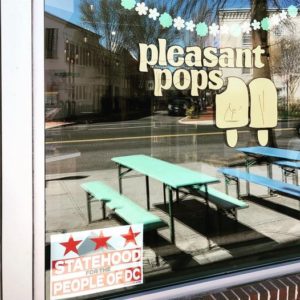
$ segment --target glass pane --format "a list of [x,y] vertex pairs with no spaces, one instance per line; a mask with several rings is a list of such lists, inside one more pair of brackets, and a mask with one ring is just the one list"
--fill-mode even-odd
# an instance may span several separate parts
[[[141,3],[131,0],[91,0],[65,1],[45,0],[45,66],[46,182],[47,298],[60,299],[71,297],[105,297],[147,289],[298,257],[299,253],[299,189],[298,174],[300,155],[300,94],[298,64],[299,56],[298,16],[294,6],[277,8],[260,6],[242,9],[231,1],[150,1]],[[119,255],[125,249],[141,251],[142,255],[136,254],[129,263],[101,264],[81,265],[89,259],[102,259],[106,255]],[[134,279],[134,267],[141,273]],[[140,268],[134,263],[134,259],[140,259]]]

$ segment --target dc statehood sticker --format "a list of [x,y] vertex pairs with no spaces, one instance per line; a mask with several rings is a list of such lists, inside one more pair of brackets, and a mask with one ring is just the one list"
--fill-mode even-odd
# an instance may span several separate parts
[[136,225],[131,225],[107,228],[96,230],[60,234],[51,236],[51,274],[50,287],[51,299],[63,299],[102,292],[143,283],[143,225],[138,224]]

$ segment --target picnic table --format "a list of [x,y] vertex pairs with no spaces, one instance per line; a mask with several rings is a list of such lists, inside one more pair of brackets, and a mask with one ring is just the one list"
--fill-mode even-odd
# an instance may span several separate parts
[[237,148],[236,150],[244,153],[250,156],[261,157],[269,157],[283,159],[298,161],[300,161],[300,152],[295,150],[283,149],[279,148],[267,147],[259,146],[255,146],[253,147],[249,147]]
[[[268,177],[272,179],[273,175],[272,174],[272,163],[276,163],[276,159],[281,159],[279,164],[283,164],[282,160],[291,162],[289,164],[291,168],[291,163],[296,168],[298,164],[295,162],[300,161],[300,152],[298,151],[286,149],[276,148],[270,147],[254,146],[256,147],[251,147],[237,148],[236,150],[245,154],[246,154],[245,163],[246,169],[249,174],[249,167],[258,161],[256,160],[266,160],[267,164]],[[251,193],[250,192],[249,182],[247,182],[246,187],[247,194]]]
[[150,177],[163,183],[164,201],[166,204],[166,199],[165,190],[168,189],[168,199],[170,223],[170,238],[172,243],[175,243],[174,219],[173,212],[173,190],[176,190],[176,197],[178,200],[179,188],[187,188],[195,186],[203,186],[205,190],[205,200],[208,201],[208,189],[206,185],[219,182],[218,179],[199,172],[194,171],[181,166],[176,165],[150,156],[144,155],[128,155],[130,156],[117,157],[111,158],[118,166],[119,191],[122,195],[122,179],[125,177],[133,177],[126,175],[131,171],[135,171],[146,177],[146,182],[147,208],[149,211],[150,209],[149,177]]

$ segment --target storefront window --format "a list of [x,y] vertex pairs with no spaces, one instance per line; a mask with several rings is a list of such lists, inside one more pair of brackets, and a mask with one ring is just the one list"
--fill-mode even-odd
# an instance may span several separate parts
[[48,299],[62,299],[76,297],[105,297],[148,289],[298,257],[300,238],[299,205],[300,193],[298,174],[300,155],[300,93],[298,65],[299,59],[299,14],[296,6],[281,7],[258,4],[242,9],[226,1],[171,1],[99,0],[60,1],[45,0],[45,111],[46,133],[46,292]]

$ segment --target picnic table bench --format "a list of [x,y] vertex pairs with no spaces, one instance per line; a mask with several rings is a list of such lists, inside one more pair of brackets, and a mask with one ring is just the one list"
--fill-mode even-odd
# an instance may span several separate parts
[[92,182],[88,182],[81,184],[81,186],[87,194],[87,200],[88,216],[89,224],[91,221],[91,201],[94,199],[102,202],[103,218],[106,218],[106,206],[110,209],[127,223],[130,224],[144,224],[144,231],[148,231],[157,229],[168,225],[164,222],[157,216],[147,211],[143,208],[128,198],[120,194],[116,191],[107,185],[100,181],[94,181]]
[[275,161],[274,164],[279,166],[282,170],[282,180],[285,182],[287,182],[287,178],[290,176],[292,176],[294,184],[299,185],[298,176],[298,171],[300,168],[300,162],[284,160],[279,160],[281,161]]
[[[208,197],[208,201],[214,204],[217,208],[217,210],[222,212],[226,214],[230,214],[236,221],[237,219],[237,210],[240,209],[244,209],[249,207],[249,205],[243,201],[235,198],[229,195],[211,187],[207,188]],[[203,186],[193,186],[192,189],[196,191],[199,195],[205,198],[205,190]]]
[[217,170],[225,175],[225,180],[226,186],[231,180],[235,181],[237,190],[237,195],[240,199],[240,190],[239,181],[240,179],[259,185],[267,187],[284,195],[289,196],[293,198],[300,199],[300,187],[295,185],[276,180],[247,172],[236,169],[230,168],[221,168]]

